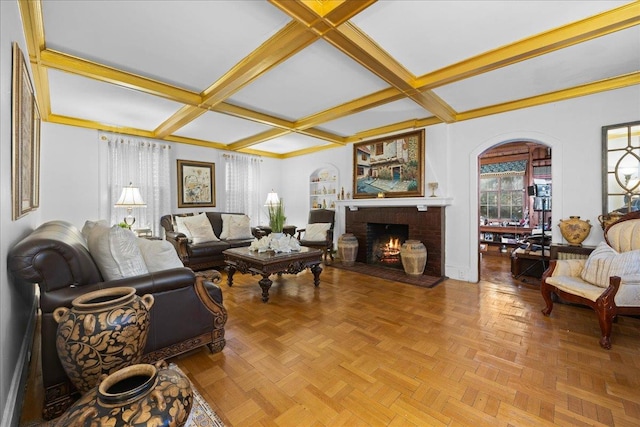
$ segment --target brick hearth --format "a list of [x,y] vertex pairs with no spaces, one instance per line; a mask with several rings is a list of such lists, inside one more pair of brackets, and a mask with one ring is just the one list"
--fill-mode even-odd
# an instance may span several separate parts
[[[408,238],[421,241],[427,249],[427,264],[423,274],[433,276],[442,277],[444,272],[445,224],[444,207],[430,207],[425,211],[419,211],[414,207],[361,207],[357,210],[346,210],[345,223],[346,232],[355,235],[361,248],[366,248],[367,223],[400,224],[407,224],[409,228]],[[366,263],[366,250],[359,250],[356,261]]]

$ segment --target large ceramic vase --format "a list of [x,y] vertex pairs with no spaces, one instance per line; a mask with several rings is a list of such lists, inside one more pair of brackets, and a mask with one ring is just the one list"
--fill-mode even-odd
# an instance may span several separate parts
[[354,266],[358,251],[358,246],[359,246],[357,238],[353,234],[349,233],[345,233],[339,237],[337,242],[338,252],[339,257],[341,260],[343,265],[348,266]]
[[77,427],[86,426],[182,426],[187,422],[193,403],[193,393],[189,379],[178,370],[161,365],[137,364],[122,369],[108,376],[101,382],[77,401],[57,420],[55,425],[59,427],[68,426]]
[[423,274],[427,259],[427,250],[423,243],[417,240],[406,240],[401,246],[401,261],[406,274],[412,276],[418,276]]
[[589,222],[589,220],[581,220],[579,216],[571,216],[568,220],[561,219],[558,225],[563,236],[570,246],[581,246],[582,242],[588,237],[592,226]]
[[56,342],[57,351],[62,365],[70,380],[81,393],[85,393],[97,385],[102,376],[108,375],[123,367],[140,362],[146,344],[150,318],[149,313],[154,301],[153,295],[136,296],[134,287],[117,287],[90,292],[80,296],[72,301],[72,308],[60,307],[54,310],[53,316],[58,324]]

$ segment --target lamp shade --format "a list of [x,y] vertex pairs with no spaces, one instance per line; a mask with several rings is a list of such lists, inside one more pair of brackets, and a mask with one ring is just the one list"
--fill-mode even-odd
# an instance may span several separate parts
[[130,185],[124,187],[120,196],[118,200],[115,205],[115,207],[145,207],[146,205],[141,195],[138,187],[133,187],[130,182]]
[[269,193],[265,202],[265,206],[269,206],[278,205],[280,202],[279,198],[277,193],[273,191]]

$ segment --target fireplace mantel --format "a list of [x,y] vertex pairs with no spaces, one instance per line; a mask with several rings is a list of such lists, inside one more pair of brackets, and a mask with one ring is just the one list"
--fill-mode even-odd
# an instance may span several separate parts
[[339,200],[335,202],[337,207],[348,207],[351,211],[355,211],[360,207],[411,207],[415,206],[419,211],[426,211],[430,205],[440,207],[452,205],[452,198],[442,197],[422,197],[420,198],[381,198],[357,199]]

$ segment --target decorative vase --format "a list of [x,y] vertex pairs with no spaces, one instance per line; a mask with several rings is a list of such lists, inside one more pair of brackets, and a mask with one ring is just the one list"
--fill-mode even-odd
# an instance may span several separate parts
[[604,215],[602,215],[598,216],[598,219],[601,224],[602,229],[604,230],[609,226],[618,221],[624,214],[614,211]]
[[345,233],[339,237],[337,242],[338,252],[339,257],[342,261],[345,266],[353,266],[357,257],[358,249],[359,244],[357,238],[353,234],[349,233]]
[[57,421],[56,426],[132,426],[136,425],[169,426],[182,426],[187,422],[193,403],[193,393],[189,379],[176,369],[148,364],[137,364],[122,369],[106,377],[102,382],[80,398]]
[[423,274],[427,259],[427,250],[423,243],[417,240],[406,240],[402,245],[400,250],[401,256],[401,261],[406,274],[413,276],[417,276]]
[[563,236],[570,246],[581,246],[581,244],[588,236],[592,226],[589,222],[589,220],[581,220],[579,216],[571,216],[568,220],[561,219],[558,225]]
[[62,366],[73,384],[82,394],[94,388],[104,375],[108,375],[123,367],[140,362],[146,344],[149,324],[149,311],[155,299],[149,294],[139,297],[135,294],[135,289],[131,287],[117,287],[90,292],[75,298],[72,302],[72,308],[60,307],[53,311],[53,317],[58,324],[56,342],[56,347]]

